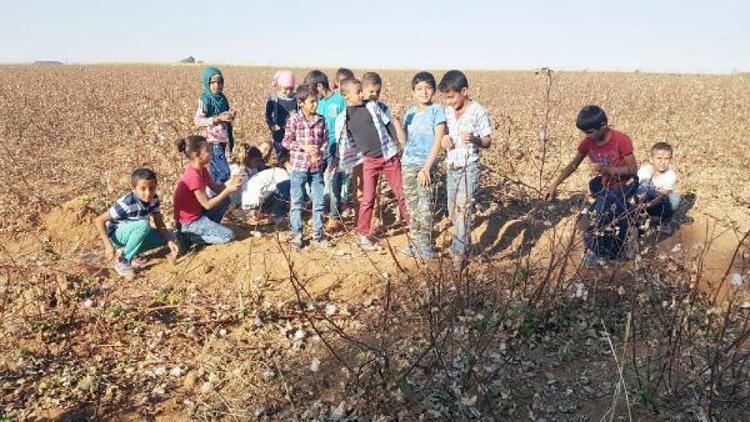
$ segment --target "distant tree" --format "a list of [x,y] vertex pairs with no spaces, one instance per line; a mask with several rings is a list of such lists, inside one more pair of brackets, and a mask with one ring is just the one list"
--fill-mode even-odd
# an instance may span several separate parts
[[52,66],[63,65],[63,63],[59,61],[35,61],[34,64],[39,65],[48,65]]
[[181,60],[180,59],[180,63],[186,63],[193,64],[197,62],[193,56],[189,56],[185,58]]

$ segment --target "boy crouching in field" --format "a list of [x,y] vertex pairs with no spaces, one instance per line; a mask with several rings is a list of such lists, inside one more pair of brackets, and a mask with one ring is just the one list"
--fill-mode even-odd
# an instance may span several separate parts
[[[160,201],[156,194],[157,184],[157,176],[152,170],[145,168],[138,168],[131,175],[132,190],[121,198],[107,211],[95,218],[94,222],[104,246],[106,258],[114,262],[114,269],[121,277],[132,278],[135,274],[135,268],[145,265],[145,260],[137,255],[141,253],[168,244],[171,252],[170,257],[175,258],[179,251],[177,244],[173,240],[172,234],[166,229],[160,209]],[[150,218],[154,221],[155,229],[150,225]]]
[[639,184],[638,193],[639,201],[646,212],[658,225],[658,230],[661,234],[668,235],[672,233],[671,219],[679,204],[680,199],[675,190],[678,175],[670,167],[673,154],[672,148],[667,142],[658,142],[652,146],[650,154],[649,163],[641,167],[638,171]]

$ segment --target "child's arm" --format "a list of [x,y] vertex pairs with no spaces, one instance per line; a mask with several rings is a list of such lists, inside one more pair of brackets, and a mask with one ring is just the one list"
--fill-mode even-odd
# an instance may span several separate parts
[[195,113],[194,119],[194,123],[198,126],[203,127],[210,127],[223,122],[231,122],[233,117],[233,111],[224,112],[216,116],[211,117],[207,117],[205,109],[203,104],[199,99],[199,103]]
[[396,130],[396,125],[393,124],[393,121],[389,121],[386,126],[387,131],[390,137],[395,140],[402,146],[404,141],[400,138],[400,135],[397,129]]
[[446,134],[446,124],[443,122],[435,126],[435,137],[431,151],[423,167],[418,175],[418,178],[423,187],[429,186],[431,182],[430,172],[432,167],[440,152],[442,139]]
[[583,160],[585,156],[578,151],[576,155],[572,160],[561,172],[558,176],[548,188],[544,193],[544,198],[546,201],[551,200],[555,196],[557,187],[565,180],[576,170]]
[[463,138],[464,142],[471,143],[475,144],[478,147],[482,148],[486,148],[491,145],[492,139],[491,135],[484,136],[480,137],[474,135],[470,133],[464,133]]
[[271,131],[277,131],[281,129],[274,121],[275,102],[270,98],[269,98],[266,105],[265,118],[266,122],[268,126]]
[[97,216],[94,220],[94,224],[96,228],[100,238],[104,246],[105,251],[105,255],[108,260],[115,260],[115,250],[110,239],[106,229],[106,223],[111,220],[111,216],[109,210]]
[[205,108],[201,100],[199,100],[198,106],[196,110],[194,118],[194,122],[197,126],[204,127],[210,127],[216,124],[218,116],[211,117],[207,117],[206,114]]
[[323,119],[322,126],[322,136],[321,134],[322,141],[318,151],[320,157],[322,158],[327,156],[328,150],[329,131],[326,123]]
[[152,216],[153,221],[156,228],[160,233],[163,239],[165,239],[169,248],[171,252],[171,257],[176,257],[179,252],[179,248],[173,239],[172,234],[166,228],[163,217],[162,213],[153,213]]
[[593,166],[595,170],[600,172],[602,175],[618,177],[629,176],[633,176],[637,174],[638,166],[634,154],[630,154],[623,157],[624,164],[620,166],[606,166],[599,164],[594,164]]
[[294,149],[297,145],[295,129],[295,119],[289,119],[286,123],[284,137],[282,141],[282,146],[290,151]]
[[408,133],[406,129],[402,120],[401,119],[399,114],[391,116],[391,124],[395,130],[396,138],[400,146],[403,148],[408,138]]
[[219,194],[214,197],[209,199],[204,189],[197,189],[193,191],[196,198],[204,209],[212,209],[222,204],[227,197],[240,189],[244,180],[244,174],[239,174],[230,178],[226,185],[213,182],[208,186],[211,190]]

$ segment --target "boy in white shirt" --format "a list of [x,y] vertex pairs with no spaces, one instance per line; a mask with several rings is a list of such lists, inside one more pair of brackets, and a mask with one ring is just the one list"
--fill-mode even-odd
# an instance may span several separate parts
[[652,219],[658,221],[660,234],[671,234],[671,218],[679,204],[679,197],[675,191],[677,175],[670,167],[672,156],[672,148],[667,142],[658,142],[652,146],[650,156],[649,163],[641,167],[638,171],[639,184],[638,195],[641,205]]

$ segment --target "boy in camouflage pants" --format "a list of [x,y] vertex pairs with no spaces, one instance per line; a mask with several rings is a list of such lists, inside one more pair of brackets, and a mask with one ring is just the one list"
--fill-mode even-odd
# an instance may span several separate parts
[[406,140],[402,160],[403,189],[406,206],[410,216],[410,241],[400,253],[409,256],[419,256],[426,260],[438,257],[433,247],[432,229],[433,225],[433,203],[434,187],[433,178],[436,166],[437,156],[440,150],[440,141],[446,132],[445,115],[442,107],[432,102],[433,96],[436,90],[436,82],[434,76],[427,72],[418,72],[411,81],[415,104],[409,108],[403,123],[404,135],[398,138]]

